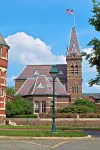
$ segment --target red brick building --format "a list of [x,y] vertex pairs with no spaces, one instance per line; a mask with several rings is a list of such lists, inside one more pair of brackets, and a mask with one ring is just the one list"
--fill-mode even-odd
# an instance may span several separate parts
[[6,75],[8,63],[8,49],[10,48],[7,44],[1,34],[0,36],[0,117],[5,117],[6,116],[5,113],[5,108],[6,94]]
[[[71,102],[73,102],[76,98],[80,97],[81,99],[82,95],[82,68],[81,66],[82,58],[80,49],[77,35],[75,27],[72,27],[69,44],[67,49],[66,60],[66,64],[56,64],[56,66],[60,71],[60,72],[57,76],[56,82],[55,85],[56,105],[55,105],[57,110],[58,109],[66,106]],[[52,66],[53,65],[27,65],[26,67],[20,75],[15,80],[16,95],[18,94],[24,97],[29,100],[32,100],[34,104],[34,109],[35,113],[46,113],[50,111],[51,111],[52,92],[52,79],[49,72]]]

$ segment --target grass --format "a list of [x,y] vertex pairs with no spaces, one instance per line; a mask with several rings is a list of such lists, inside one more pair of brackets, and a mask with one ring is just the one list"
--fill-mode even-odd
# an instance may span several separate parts
[[22,131],[18,130],[0,130],[0,136],[17,136],[32,137],[82,137],[87,136],[87,133],[85,133],[74,131],[61,131],[54,133],[53,133],[49,131],[48,132],[46,131],[32,131],[26,130],[28,131],[24,131],[20,130]]
[[[47,130],[51,130],[51,126],[18,126],[6,125],[2,125],[1,124],[0,129],[9,129],[7,128],[12,129],[39,129],[44,130],[42,129]],[[88,127],[72,127],[60,126],[55,127],[58,128],[56,129],[62,131],[67,130],[100,130],[100,128]]]
[[26,126],[20,125],[16,126],[8,125],[0,125],[0,129],[4,128],[7,129],[7,128],[14,129],[18,129],[19,128],[24,129],[28,128],[26,129],[51,129],[51,127],[49,126],[29,126],[31,125],[28,126],[24,125]]

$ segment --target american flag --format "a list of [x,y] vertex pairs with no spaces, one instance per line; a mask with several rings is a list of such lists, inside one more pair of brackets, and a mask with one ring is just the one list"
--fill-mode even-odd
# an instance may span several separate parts
[[69,9],[67,9],[66,12],[72,15],[74,14],[73,10]]

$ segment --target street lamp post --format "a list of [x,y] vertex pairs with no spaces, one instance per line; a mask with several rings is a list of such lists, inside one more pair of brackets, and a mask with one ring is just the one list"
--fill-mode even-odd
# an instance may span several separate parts
[[57,66],[53,65],[50,71],[51,76],[53,80],[53,97],[52,110],[52,132],[56,132],[55,118],[55,80],[57,76],[57,75],[59,72],[59,70],[55,67]]
[[27,109],[27,116],[26,121],[26,125],[28,125],[28,100],[26,101]]

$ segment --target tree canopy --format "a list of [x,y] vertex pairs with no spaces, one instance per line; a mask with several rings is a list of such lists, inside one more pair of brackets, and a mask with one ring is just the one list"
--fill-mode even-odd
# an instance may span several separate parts
[[[91,67],[95,66],[97,71],[97,74],[95,78],[90,80],[89,83],[90,87],[91,86],[94,84],[100,85],[100,40],[98,38],[94,37],[88,44],[88,46],[92,46],[92,52],[89,54],[88,55],[85,51],[83,54],[84,57],[85,55],[86,61],[87,59]],[[89,24],[92,25],[97,32],[100,32],[100,2],[99,2],[96,0],[92,0],[93,4],[93,8],[92,12],[93,14],[92,18],[89,19]]]
[[7,86],[6,90],[6,94],[10,96],[14,96],[15,92],[15,88],[13,86],[11,87]]
[[18,95],[16,96],[15,97],[13,101],[8,101],[6,104],[6,113],[7,117],[13,117],[15,115],[24,115],[28,113],[29,114],[33,114],[33,105],[32,101],[28,100],[25,99]]

